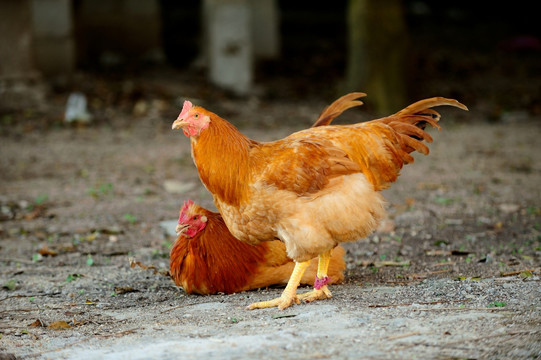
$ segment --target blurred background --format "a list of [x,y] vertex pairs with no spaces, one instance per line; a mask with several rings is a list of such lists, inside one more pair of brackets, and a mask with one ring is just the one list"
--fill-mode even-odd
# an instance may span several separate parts
[[[311,125],[326,106],[349,91],[367,92],[363,106],[348,111],[333,123],[354,123],[394,113],[417,100],[435,96],[454,98],[468,106],[469,112],[441,106],[442,132],[431,130],[430,156],[415,155],[415,164],[405,167],[399,180],[383,193],[388,202],[388,217],[379,232],[347,246],[347,284],[399,286],[438,277],[465,281],[457,298],[479,298],[486,305],[505,300],[511,309],[524,309],[520,322],[512,321],[509,335],[522,326],[528,330],[538,319],[532,310],[539,296],[508,291],[507,282],[477,280],[501,276],[513,281],[538,281],[541,261],[541,18],[533,1],[339,0],[0,0],[0,275],[5,309],[22,307],[19,296],[43,291],[30,306],[40,312],[4,311],[4,317],[14,329],[0,328],[7,352],[41,353],[59,345],[81,343],[79,330],[93,338],[107,327],[113,335],[120,329],[147,329],[157,337],[156,318],[163,317],[164,307],[180,295],[170,280],[129,266],[128,257],[166,270],[181,206],[188,199],[214,211],[213,196],[203,187],[191,157],[190,141],[179,131],[170,130],[186,98],[230,121],[249,137],[261,141],[276,140]],[[83,304],[72,333],[30,329],[37,316],[46,321],[71,318],[72,303]],[[443,282],[434,283],[418,297],[441,299]],[[506,347],[524,341],[522,336],[512,336]],[[345,301],[366,297],[350,291]],[[531,349],[539,349],[533,332]],[[222,315],[208,313],[213,323]],[[376,265],[390,260],[395,266]]]
[[144,115],[154,111],[170,119],[177,113],[183,98],[202,99],[211,102],[223,99],[255,99],[262,103],[307,101],[329,102],[348,91],[362,91],[368,93],[365,110],[373,114],[388,114],[420,98],[439,95],[456,98],[484,115],[484,119],[492,121],[520,118],[541,114],[541,27],[531,2],[522,0],[501,4],[465,1],[376,0],[327,1],[232,0],[1,0],[0,5],[0,111],[3,125],[9,126],[30,119],[48,124],[65,122],[65,107],[71,94],[74,115],[67,119],[82,122],[89,120],[111,122],[119,112],[132,116]]

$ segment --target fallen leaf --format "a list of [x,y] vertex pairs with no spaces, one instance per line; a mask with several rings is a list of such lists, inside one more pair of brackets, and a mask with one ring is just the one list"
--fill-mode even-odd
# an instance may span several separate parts
[[114,287],[114,291],[118,294],[121,294],[135,292],[139,292],[139,290],[132,288],[134,287],[128,286],[116,286],[118,287]]
[[36,319],[35,321],[28,325],[28,326],[33,327],[46,327],[46,324],[42,321],[40,319]]
[[38,251],[40,255],[45,256],[56,256],[58,253],[56,251],[49,249],[47,245],[43,245],[41,249]]
[[116,226],[112,226],[110,227],[109,227],[93,230],[93,232],[98,232],[107,235],[114,235],[123,234],[124,232],[120,227]]
[[129,257],[128,261],[129,259],[130,268],[134,268],[137,266],[145,270],[153,270],[154,274],[160,274],[167,277],[170,277],[170,272],[166,269],[159,269],[153,265],[147,266],[138,261],[134,258],[133,257]]
[[45,214],[45,207],[42,205],[38,205],[40,206],[35,206],[32,211],[24,216],[24,219],[27,220],[32,220],[42,216]]
[[48,326],[49,329],[58,330],[62,330],[69,329],[72,327],[65,321],[57,321],[53,322],[49,325]]

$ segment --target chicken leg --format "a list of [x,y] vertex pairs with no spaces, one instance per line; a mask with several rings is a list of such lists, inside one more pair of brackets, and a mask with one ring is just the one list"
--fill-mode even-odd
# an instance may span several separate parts
[[298,299],[308,302],[330,298],[333,296],[327,286],[329,279],[327,273],[330,262],[332,249],[325,252],[319,255],[318,269],[316,278],[314,284],[314,290],[299,295]]
[[296,304],[300,304],[300,301],[296,293],[297,288],[306,269],[310,265],[310,260],[303,262],[295,262],[295,266],[287,285],[280,297],[272,300],[259,302],[250,304],[247,308],[248,310],[275,307],[277,306],[280,310],[282,310],[290,306],[295,302]]

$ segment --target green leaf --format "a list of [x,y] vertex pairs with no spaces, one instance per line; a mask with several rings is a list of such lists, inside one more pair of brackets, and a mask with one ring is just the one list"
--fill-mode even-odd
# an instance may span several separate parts
[[494,307],[505,307],[507,304],[505,302],[495,301],[491,303],[488,306],[489,308]]
[[441,205],[449,205],[453,203],[454,201],[454,199],[440,196],[437,196],[434,201],[438,204]]
[[3,284],[2,287],[10,291],[12,291],[16,289],[17,283],[15,280],[9,280]]
[[69,274],[66,279],[66,283],[67,281],[68,283],[74,281],[78,278],[82,276],[79,274]]
[[44,203],[48,200],[48,195],[46,194],[42,194],[37,196],[34,202],[35,205],[42,205]]
[[86,263],[88,266],[92,266],[94,264],[94,260],[92,258],[91,254],[88,254],[88,255]]
[[32,262],[38,262],[42,260],[43,258],[43,256],[42,255],[38,253],[34,253],[32,256]]
[[131,224],[133,225],[134,224],[137,222],[137,217],[132,214],[128,213],[127,213],[123,215],[123,218]]

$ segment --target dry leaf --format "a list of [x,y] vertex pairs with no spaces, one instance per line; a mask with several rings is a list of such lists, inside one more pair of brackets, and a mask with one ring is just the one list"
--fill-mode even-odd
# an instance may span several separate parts
[[132,288],[134,287],[126,286],[118,286],[114,288],[115,293],[120,294],[128,293],[133,292],[139,292],[139,290]]
[[56,256],[57,254],[57,252],[53,250],[49,249],[47,245],[43,245],[41,249],[39,250],[39,254],[43,256]]
[[72,327],[65,321],[54,321],[56,322],[52,322],[48,327],[49,329],[60,330],[69,329]]
[[159,269],[152,265],[150,266],[143,265],[143,264],[132,257],[129,257],[130,268],[134,268],[137,266],[145,270],[153,270],[154,274],[160,274],[167,277],[170,277],[170,272],[166,269]]
[[40,319],[36,319],[36,320],[27,326],[32,327],[46,327],[46,324],[42,321]]

